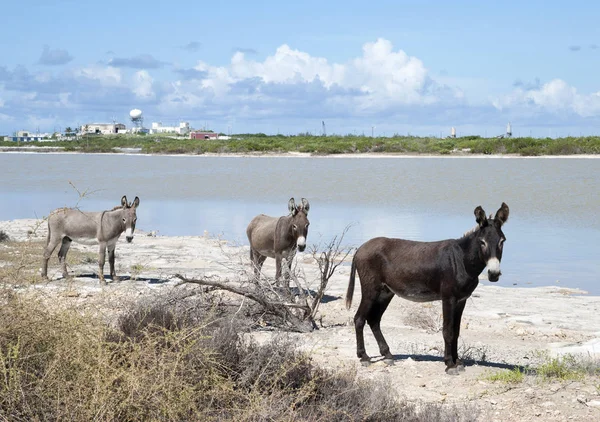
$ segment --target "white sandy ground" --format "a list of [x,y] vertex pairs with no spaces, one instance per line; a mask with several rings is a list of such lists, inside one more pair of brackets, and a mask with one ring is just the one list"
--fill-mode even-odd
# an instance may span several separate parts
[[[540,361],[540,351],[552,355],[583,354],[590,359],[600,359],[600,298],[578,290],[555,287],[531,288],[502,287],[502,279],[497,283],[482,282],[468,301],[462,321],[460,347],[480,359],[485,352],[484,363],[468,366],[460,376],[446,376],[441,358],[443,339],[439,329],[441,322],[441,303],[415,304],[398,298],[394,299],[383,318],[382,329],[397,360],[395,365],[387,366],[381,361],[376,343],[369,328],[365,328],[367,352],[377,361],[369,367],[361,367],[355,354],[356,345],[352,319],[360,300],[360,288],[357,282],[352,311],[345,310],[344,299],[350,268],[346,265],[338,268],[327,291],[329,300],[320,307],[323,328],[307,334],[292,334],[302,348],[310,352],[317,363],[330,368],[357,368],[358,377],[382,379],[402,397],[426,402],[473,403],[482,409],[481,421],[565,421],[600,420],[600,377],[587,377],[579,381],[541,382],[538,377],[528,376],[524,382],[514,385],[489,381],[485,376],[518,365],[534,365]],[[122,311],[132,300],[167,292],[171,289],[194,289],[190,286],[175,287],[174,273],[182,273],[189,277],[212,275],[237,279],[250,269],[247,246],[238,246],[207,236],[155,236],[137,231],[133,243],[127,244],[122,237],[117,246],[117,274],[129,279],[103,287],[98,285],[96,262],[75,265],[69,269],[75,278],[70,281],[61,279],[57,258],[50,260],[50,282],[20,287],[19,291],[35,289],[63,306],[70,305],[99,312],[110,318]],[[33,220],[0,221],[0,228],[14,240],[46,239],[46,225]],[[316,287],[317,267],[309,253],[298,254],[297,266]],[[416,327],[414,314],[426,316],[430,321],[428,329]],[[264,341],[277,334],[271,331],[260,331],[253,335],[259,341]],[[72,248],[95,253],[98,247],[73,244]],[[270,259],[265,262],[264,273],[274,275],[274,262]],[[37,225],[34,235],[27,234]],[[104,274],[109,273],[107,261]]]
[[332,154],[316,154],[304,152],[263,152],[229,153],[179,154],[150,154],[142,153],[140,148],[125,148],[115,147],[115,152],[101,153],[89,153],[74,151],[64,151],[64,147],[44,146],[31,146],[8,146],[0,147],[0,153],[15,154],[29,154],[33,153],[54,154],[63,154],[110,155],[162,156],[183,157],[231,157],[262,158],[317,158],[321,159],[344,158],[377,158],[381,159],[392,158],[446,158],[450,159],[457,158],[486,159],[557,159],[600,159],[600,154],[547,155],[533,156],[523,156],[516,154],[474,154],[462,151],[455,151],[448,155],[434,154],[396,153],[391,152],[381,153],[354,153]]

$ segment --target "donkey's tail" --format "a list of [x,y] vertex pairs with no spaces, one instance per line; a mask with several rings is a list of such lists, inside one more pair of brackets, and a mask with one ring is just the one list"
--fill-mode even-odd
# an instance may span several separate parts
[[346,309],[350,309],[352,303],[353,295],[355,284],[356,264],[355,262],[356,254],[353,258],[351,268],[349,282],[346,294]]

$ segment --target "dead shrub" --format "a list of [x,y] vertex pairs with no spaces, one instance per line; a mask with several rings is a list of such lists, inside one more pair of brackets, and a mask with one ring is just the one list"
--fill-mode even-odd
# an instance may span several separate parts
[[0,243],[4,242],[8,242],[10,239],[8,235],[5,231],[1,230],[0,231]]
[[361,420],[372,421],[470,420],[445,418],[445,408],[420,406],[400,400],[384,379],[374,382],[357,380],[354,371],[334,372],[317,367],[307,354],[298,352],[288,337],[278,337],[263,346],[238,334],[248,326],[228,317],[214,318],[215,312],[202,306],[188,306],[183,299],[176,304],[159,300],[138,304],[112,328],[100,320],[69,310],[51,310],[39,302],[15,296],[6,298],[0,309],[0,414],[10,420],[95,420],[118,421],[157,420],[257,421],[272,420],[308,421],[318,420],[345,421]]

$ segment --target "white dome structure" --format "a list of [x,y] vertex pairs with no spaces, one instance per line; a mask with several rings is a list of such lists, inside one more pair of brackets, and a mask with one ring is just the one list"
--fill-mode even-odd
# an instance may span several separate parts
[[129,114],[132,119],[137,119],[141,118],[142,114],[142,111],[138,109],[132,109]]

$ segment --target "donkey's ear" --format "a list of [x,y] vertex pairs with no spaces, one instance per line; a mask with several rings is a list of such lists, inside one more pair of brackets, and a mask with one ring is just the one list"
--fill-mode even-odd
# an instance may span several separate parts
[[476,221],[480,228],[481,227],[485,227],[488,223],[487,217],[485,212],[481,206],[479,206],[475,208],[474,212],[475,218],[476,216]]
[[508,220],[509,214],[509,208],[507,204],[503,202],[501,206],[497,212],[494,218],[494,220],[498,222],[501,226]]
[[136,196],[132,204],[133,207],[136,208],[138,207],[140,202],[139,197]]
[[121,204],[123,208],[127,208],[128,204],[126,196],[124,195],[121,200]]
[[296,215],[297,211],[298,211],[296,207],[294,198],[292,196],[288,202],[288,209],[292,215]]
[[306,198],[302,198],[301,203],[302,201],[302,206],[306,214],[308,214],[309,208],[310,210],[310,205],[307,199]]

